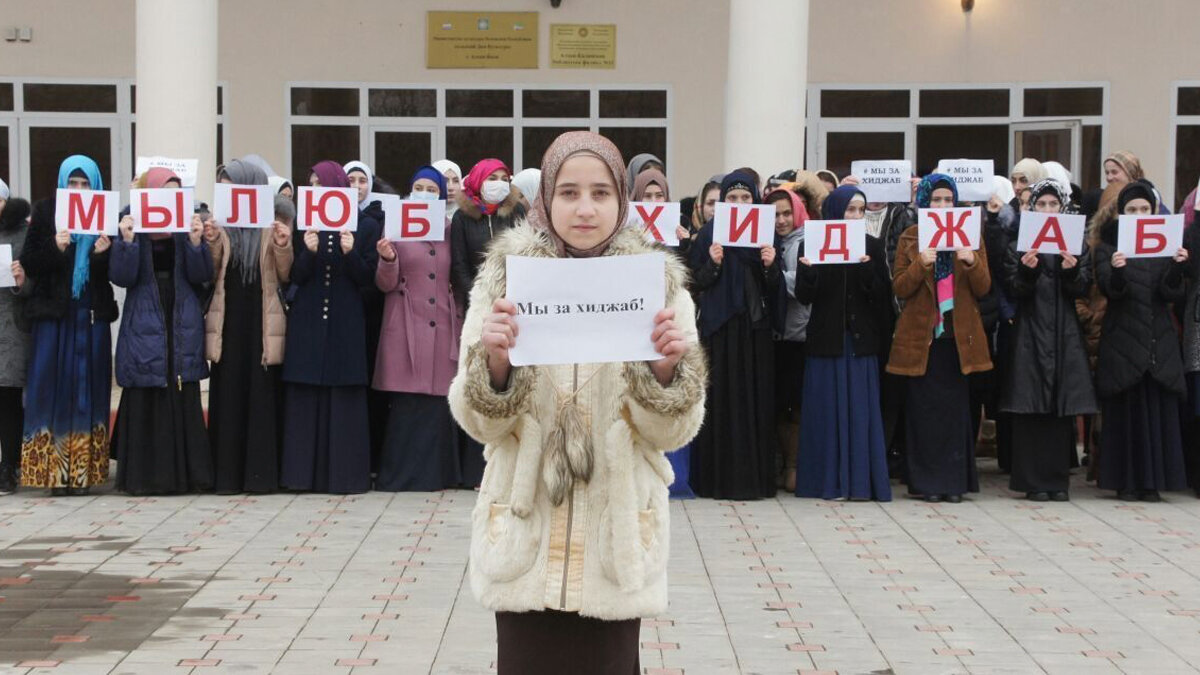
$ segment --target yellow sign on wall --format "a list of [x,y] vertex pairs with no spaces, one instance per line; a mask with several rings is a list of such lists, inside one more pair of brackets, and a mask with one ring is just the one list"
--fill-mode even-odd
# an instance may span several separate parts
[[614,69],[616,58],[616,34],[617,28],[615,24],[550,24],[550,68],[598,69]]
[[479,69],[490,68],[538,69],[538,12],[463,12],[429,11],[427,15],[427,68]]

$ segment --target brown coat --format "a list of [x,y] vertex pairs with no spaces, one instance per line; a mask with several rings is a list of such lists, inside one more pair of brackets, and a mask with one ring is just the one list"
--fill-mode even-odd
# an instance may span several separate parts
[[[261,282],[263,293],[263,357],[262,366],[279,365],[283,363],[286,332],[286,314],[279,297],[279,284],[289,281],[294,253],[291,245],[280,247],[273,242],[273,229],[263,229],[259,260]],[[225,282],[231,251],[230,240],[227,233],[222,229],[217,240],[209,245],[217,275],[212,301],[205,318],[205,343],[207,359],[216,364],[221,360],[225,311]]]
[[[900,237],[893,272],[893,290],[904,306],[898,321],[886,370],[897,375],[918,377],[925,374],[937,316],[937,305],[932,266],[926,268],[919,259],[917,229],[915,225],[906,229]],[[973,265],[968,265],[956,259],[954,263],[955,287],[954,307],[952,311],[954,335],[963,374],[989,370],[993,367],[977,301],[990,290],[991,280],[985,248],[982,241]]]
[[1090,287],[1087,296],[1075,300],[1075,307],[1080,323],[1091,368],[1095,369],[1098,355],[1101,330],[1108,303],[1107,298],[1101,293],[1097,284],[1093,283]]

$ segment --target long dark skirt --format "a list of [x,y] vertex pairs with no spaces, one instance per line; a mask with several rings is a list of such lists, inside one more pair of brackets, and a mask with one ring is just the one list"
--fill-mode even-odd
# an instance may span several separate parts
[[573,613],[546,610],[538,612],[496,612],[496,619],[498,652],[497,671],[499,675],[559,675],[565,673],[576,675],[636,675],[641,672],[639,650],[640,619],[608,621],[583,616]]
[[188,382],[160,388],[127,388],[122,389],[112,441],[118,463],[116,489],[135,495],[177,494],[212,489],[214,483],[212,455],[204,420],[199,382]]
[[262,299],[261,281],[244,284],[240,272],[230,267],[225,280],[225,317],[222,338],[221,361],[211,366],[209,409],[209,435],[212,443],[215,472],[215,488],[218,493],[254,492],[263,493],[277,491],[279,484],[280,428],[279,404],[282,396],[279,366],[262,367],[263,349]]
[[979,491],[978,478],[974,454],[974,439],[970,408],[970,394],[968,378],[962,374],[955,339],[949,338],[932,340],[926,373],[922,376],[908,378],[906,397],[906,449],[909,493],[920,495],[958,495]]
[[111,335],[109,323],[92,323],[90,284],[78,299],[72,299],[64,317],[56,321],[37,321],[33,323],[26,384],[21,459],[21,481],[23,486],[49,488],[67,487],[80,488],[103,484],[108,478],[111,452],[109,426],[111,407]]
[[1102,489],[1124,491],[1168,491],[1182,489],[1187,486],[1182,444],[1179,397],[1147,376],[1137,384],[1115,396],[1102,400],[1101,407],[1104,423],[1101,432],[1098,486]]
[[877,356],[852,356],[853,342],[847,334],[842,357],[808,357],[804,377],[804,390],[797,464],[796,496],[829,499],[851,499],[891,501],[891,493],[880,405],[879,370]]
[[390,411],[374,489],[382,491],[436,491],[463,484],[460,464],[458,434],[446,397],[412,393],[389,393]]
[[1074,450],[1074,418],[1040,414],[1011,414],[1012,443],[1010,489],[1020,492],[1068,492],[1070,479],[1070,456],[1066,450]]
[[740,314],[731,319],[718,331],[702,341],[710,362],[710,372],[705,421],[692,447],[690,484],[697,496],[712,498],[750,500],[773,496],[776,491],[774,420],[775,416],[773,371],[774,347],[769,328],[753,328],[746,314]]
[[337,494],[353,494],[366,492],[370,487],[370,449],[367,422],[366,386],[350,386],[338,387],[285,383],[285,426],[281,468],[281,486],[288,489]]

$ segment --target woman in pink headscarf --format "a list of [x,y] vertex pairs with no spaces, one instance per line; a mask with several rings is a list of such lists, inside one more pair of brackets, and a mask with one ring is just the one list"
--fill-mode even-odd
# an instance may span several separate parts
[[457,306],[465,309],[468,305],[468,296],[478,270],[483,261],[488,245],[494,236],[512,227],[515,221],[524,218],[525,210],[521,202],[521,192],[511,184],[511,171],[500,159],[484,159],[477,163],[467,174],[457,199],[458,210],[453,217],[450,230],[452,264],[451,280]]

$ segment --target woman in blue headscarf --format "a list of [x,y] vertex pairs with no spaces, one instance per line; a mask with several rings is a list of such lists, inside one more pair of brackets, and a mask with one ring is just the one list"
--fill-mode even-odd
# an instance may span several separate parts
[[[435,242],[378,240],[379,262],[374,281],[386,299],[372,388],[389,396],[390,408],[375,489],[386,491],[434,491],[457,486],[476,487],[482,477],[482,448],[461,443],[458,429],[451,416],[447,397],[450,383],[458,369],[458,343],[462,316],[450,287],[450,238]],[[410,200],[440,200],[446,197],[445,177],[431,165],[419,168],[409,182]]]
[[[993,369],[978,302],[992,288],[986,249],[981,240],[979,250],[938,251],[920,248],[917,225],[912,225],[900,237],[892,276],[894,294],[904,304],[894,335],[887,371],[907,378],[905,405],[907,474],[909,494],[922,495],[926,501],[960,503],[965,493],[979,491],[974,455],[974,437],[967,375]],[[957,200],[957,187],[952,177],[934,173],[921,180],[916,199],[919,209],[955,207]]]
[[[26,388],[26,410],[22,451],[22,485],[49,488],[52,495],[87,494],[91,485],[102,484],[108,477],[111,376],[111,337],[109,324],[117,318],[118,311],[108,279],[110,240],[107,236],[56,232],[54,199],[37,203],[20,261],[33,288],[24,312],[32,324],[32,343]],[[73,155],[62,161],[58,176],[59,189],[104,190],[103,180],[97,163],[84,155]]]
[[[794,291],[796,300],[812,306],[806,329],[804,385],[797,467],[796,496],[817,498],[890,501],[891,494],[880,404],[878,355],[885,354],[891,332],[892,296],[883,240],[867,235],[864,256],[854,263],[815,265],[806,257],[799,258]],[[866,195],[855,186],[847,185],[836,188],[823,203],[822,216],[825,220],[856,220],[865,217]]]
[[[771,330],[781,328],[786,302],[780,263],[776,258],[776,244],[760,248],[724,247],[714,242],[714,220],[707,221],[689,252],[689,262],[698,296],[700,339],[711,363],[705,423],[692,446],[690,484],[697,496],[730,499],[757,499],[774,496],[776,489],[774,402],[774,348]],[[743,171],[732,172],[721,181],[720,201],[751,204],[759,202],[758,179]],[[771,219],[759,227],[774,228]]]

